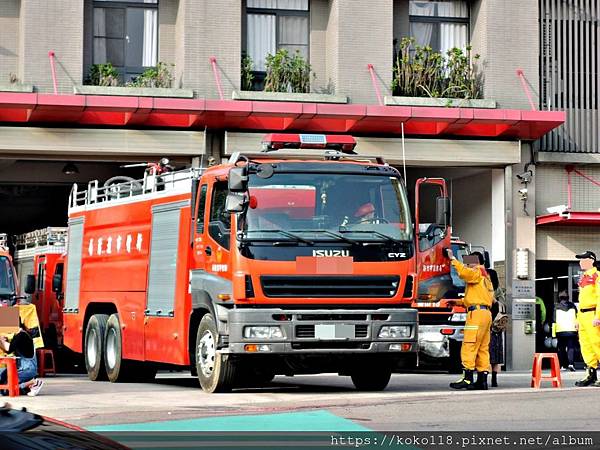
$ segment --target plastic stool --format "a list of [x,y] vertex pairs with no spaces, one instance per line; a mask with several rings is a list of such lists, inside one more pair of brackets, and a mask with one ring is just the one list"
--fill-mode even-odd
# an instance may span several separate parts
[[[552,381],[552,386],[560,388],[562,384],[560,372],[560,366],[558,357],[556,353],[535,353],[533,364],[532,372],[531,387],[540,388],[541,380]],[[551,376],[542,376],[542,363],[544,359],[550,360],[551,372]]]
[[19,390],[19,384],[17,368],[16,361],[18,360],[14,357],[0,357],[0,365],[5,365],[7,372],[7,384],[0,384],[0,390],[8,390],[10,397],[15,397],[20,395]]
[[47,374],[51,374],[56,375],[55,363],[54,358],[53,351],[50,349],[43,349],[37,349],[38,375],[41,378],[45,377]]

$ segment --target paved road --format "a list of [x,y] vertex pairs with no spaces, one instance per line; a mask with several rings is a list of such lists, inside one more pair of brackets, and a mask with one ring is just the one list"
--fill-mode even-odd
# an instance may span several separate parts
[[13,405],[95,430],[265,430],[315,431],[402,430],[418,431],[485,430],[509,431],[514,430],[600,430],[598,423],[600,388],[573,388],[573,383],[582,373],[563,373],[566,388],[561,389],[543,388],[539,390],[529,388],[529,373],[505,373],[500,376],[501,387],[484,392],[449,391],[447,385],[457,377],[439,373],[396,374],[385,391],[373,393],[356,392],[349,378],[333,375],[278,377],[266,388],[240,390],[227,394],[205,394],[198,387],[196,379],[177,373],[161,373],[153,384],[113,384],[106,382],[91,382],[83,375],[48,377],[42,394],[36,398],[22,397],[11,399]]

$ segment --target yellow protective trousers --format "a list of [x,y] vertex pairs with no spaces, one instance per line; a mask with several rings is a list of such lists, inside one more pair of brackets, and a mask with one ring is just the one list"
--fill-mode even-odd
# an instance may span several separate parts
[[597,368],[600,360],[600,327],[593,327],[592,322],[595,317],[595,311],[589,311],[587,312],[579,312],[577,317],[579,325],[579,339],[582,356],[586,365],[592,368]]
[[489,346],[490,342],[492,317],[489,309],[482,310],[477,308],[476,310],[467,312],[467,318],[465,326],[463,343],[461,349],[461,360],[464,368],[470,370],[475,370],[482,372],[490,370],[490,361]]

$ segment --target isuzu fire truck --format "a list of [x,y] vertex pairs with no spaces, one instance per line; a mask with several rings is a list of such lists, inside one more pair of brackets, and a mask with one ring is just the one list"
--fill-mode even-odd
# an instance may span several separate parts
[[418,312],[410,306],[417,292],[417,281],[444,276],[442,249],[450,245],[449,206],[445,183],[442,179],[419,179],[415,191],[416,224],[412,219],[404,183],[398,171],[376,157],[354,154],[355,141],[351,136],[289,135],[266,135],[263,151],[233,154],[227,164],[159,174],[147,172],[142,180],[100,187],[96,180],[81,191],[75,184],[69,199],[69,226],[64,316],[64,343],[74,351],[83,353],[89,378],[116,381],[128,378],[153,378],[160,363],[192,368],[205,392],[215,392],[272,379],[274,375],[332,372],[350,376],[357,389],[384,390],[397,363],[417,356]]
[[16,236],[15,264],[21,285],[24,286],[24,291],[31,296],[31,301],[36,307],[42,333],[47,347],[55,350],[62,346],[62,333],[63,329],[62,312],[62,278],[67,231],[67,227],[49,227]]

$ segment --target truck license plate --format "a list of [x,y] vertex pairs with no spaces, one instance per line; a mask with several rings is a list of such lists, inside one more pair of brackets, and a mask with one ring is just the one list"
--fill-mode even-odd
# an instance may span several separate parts
[[355,338],[355,326],[346,324],[316,324],[315,327],[315,338],[325,340],[344,339]]

